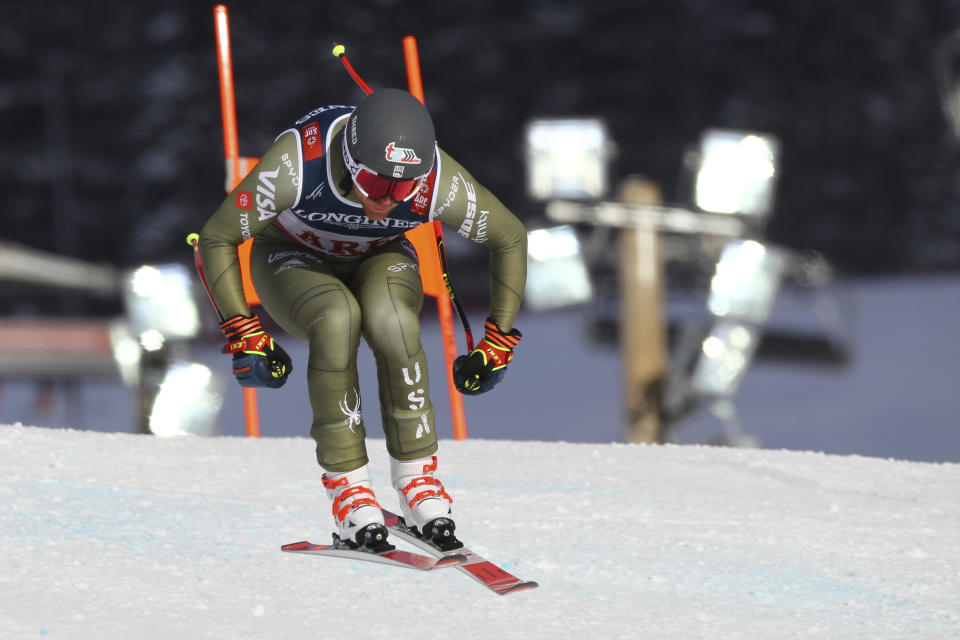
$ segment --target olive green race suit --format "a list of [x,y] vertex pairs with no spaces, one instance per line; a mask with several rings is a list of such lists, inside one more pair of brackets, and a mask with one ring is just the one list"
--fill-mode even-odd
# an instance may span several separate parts
[[[311,430],[320,466],[331,472],[348,472],[368,463],[357,373],[357,353],[361,335],[372,349],[376,363],[383,428],[389,454],[399,460],[414,460],[437,452],[434,412],[429,396],[427,364],[420,340],[418,315],[424,300],[416,256],[402,234],[408,227],[435,219],[490,250],[490,318],[505,332],[513,328],[526,279],[526,232],[520,220],[446,153],[439,149],[432,183],[415,197],[422,218],[386,229],[365,217],[340,153],[345,115],[321,132],[322,149],[297,126],[283,132],[241,183],[230,193],[201,230],[199,248],[208,287],[222,318],[253,314],[243,294],[237,246],[249,237],[255,238],[251,258],[252,278],[263,308],[284,331],[310,343],[306,373],[313,418]],[[303,225],[316,219],[337,219],[342,233],[329,235]],[[324,195],[326,208],[316,212],[312,201]],[[365,228],[373,226],[379,235],[365,243]]]

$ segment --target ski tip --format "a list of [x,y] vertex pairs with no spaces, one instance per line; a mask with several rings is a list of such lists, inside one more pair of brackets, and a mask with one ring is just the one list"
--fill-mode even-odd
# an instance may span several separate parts
[[534,589],[539,587],[538,583],[534,581],[528,581],[524,582],[520,582],[499,593],[502,595],[505,595],[518,592],[523,591]]
[[299,542],[283,545],[281,548],[282,551],[300,551],[314,548],[316,546],[310,542],[306,541]]

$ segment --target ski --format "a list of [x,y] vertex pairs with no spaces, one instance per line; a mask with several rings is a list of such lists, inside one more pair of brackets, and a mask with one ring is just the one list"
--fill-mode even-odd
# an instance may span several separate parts
[[440,558],[430,557],[401,550],[392,550],[381,553],[375,553],[358,549],[351,549],[340,546],[330,545],[319,545],[306,541],[283,545],[280,549],[285,552],[301,553],[331,556],[373,562],[425,571],[456,565],[466,560],[465,556],[458,554],[451,554]]
[[465,547],[462,547],[445,552],[424,539],[405,523],[403,517],[384,509],[385,524],[392,534],[441,560],[451,557],[460,556],[465,559],[452,565],[500,596],[539,587],[536,581],[524,581]]

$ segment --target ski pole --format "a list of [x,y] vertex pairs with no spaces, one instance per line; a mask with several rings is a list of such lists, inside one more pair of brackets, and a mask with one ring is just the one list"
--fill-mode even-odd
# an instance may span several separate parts
[[224,320],[214,299],[211,292],[203,271],[201,259],[198,246],[199,240],[199,234],[194,232],[187,235],[186,240],[187,244],[193,247],[194,251],[194,264],[199,277],[203,285],[209,299],[222,323]]

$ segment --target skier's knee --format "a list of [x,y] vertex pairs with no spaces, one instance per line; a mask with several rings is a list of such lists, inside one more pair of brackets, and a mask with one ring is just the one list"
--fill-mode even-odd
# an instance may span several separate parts
[[336,305],[326,309],[305,329],[310,350],[310,367],[320,371],[346,371],[355,359],[360,340],[359,312],[352,309],[350,305]]
[[291,314],[309,336],[319,332],[336,332],[341,336],[359,334],[360,326],[360,309],[352,294],[339,285],[326,285],[308,290],[292,303]]
[[420,335],[419,318],[415,310],[402,306],[387,308],[382,307],[364,311],[364,334],[372,349],[390,354],[399,359],[406,359],[411,358],[420,352]]

